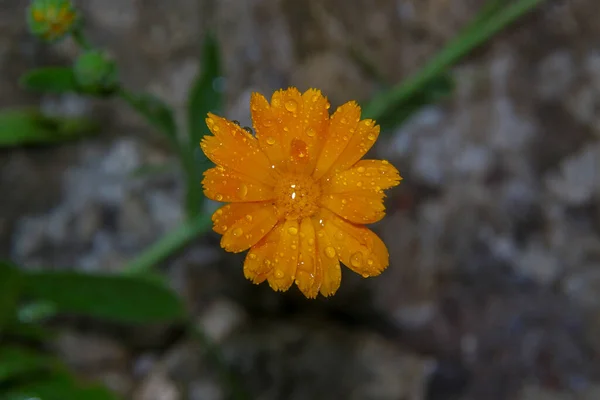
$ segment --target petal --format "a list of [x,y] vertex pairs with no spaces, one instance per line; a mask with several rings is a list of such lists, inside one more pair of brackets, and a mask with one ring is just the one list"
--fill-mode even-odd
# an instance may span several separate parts
[[274,291],[284,291],[288,290],[295,280],[299,253],[299,225],[297,220],[286,220],[281,229],[279,241],[273,259],[273,271],[268,277],[269,284]]
[[244,130],[238,125],[214,114],[209,113],[206,121],[209,128],[215,136],[205,135],[200,144],[203,151],[209,159],[218,165],[221,165],[243,174],[267,185],[275,185],[276,179],[271,168],[271,164],[265,154],[261,151],[257,140],[250,134]]
[[326,208],[347,220],[359,224],[365,224],[377,222],[385,216],[385,207],[383,204],[384,195],[382,191],[377,192],[373,191],[362,191],[360,192],[331,194],[323,196],[320,201],[320,205]]
[[248,177],[231,169],[220,166],[211,168],[204,172],[204,178],[202,182],[204,193],[210,199],[223,202],[249,202],[270,200],[274,198],[273,187],[263,184]]
[[389,264],[389,253],[383,241],[373,232],[365,227],[352,224],[331,213],[325,211],[321,213],[325,225],[324,229],[328,237],[333,238],[333,244],[340,259],[348,268],[364,277],[376,276],[386,269]]
[[327,194],[370,191],[380,192],[381,190],[390,188],[398,185],[402,179],[399,174],[398,170],[387,161],[383,160],[361,160],[351,168],[333,175],[322,185],[323,193]]
[[244,274],[246,278],[257,284],[261,283],[266,280],[268,276],[272,273],[273,267],[273,256],[276,250],[280,235],[281,225],[278,225],[254,246],[249,251],[244,263]]
[[322,274],[322,280],[319,292],[326,297],[331,296],[336,293],[340,286],[341,282],[341,270],[337,253],[334,247],[331,239],[326,232],[321,226],[319,222],[313,219],[313,224],[315,227],[319,227],[317,231],[317,251],[316,262]]
[[251,221],[254,218],[253,215],[260,208],[270,207],[269,203],[240,203],[228,204],[220,208],[213,213],[212,218],[214,231],[222,235],[238,221],[245,218]]
[[355,132],[352,136],[348,144],[334,164],[331,171],[342,171],[347,169],[352,166],[363,157],[374,144],[379,136],[380,128],[373,120],[367,119],[359,122]]
[[339,107],[331,117],[330,120],[328,133],[320,153],[313,175],[314,179],[319,179],[326,174],[345,149],[355,131],[360,118],[360,108],[356,102],[351,101]]
[[268,233],[274,227],[277,222],[276,210],[274,206],[269,204],[259,208],[248,214],[248,217],[241,219],[236,222],[226,231],[221,240],[221,247],[227,251],[237,253],[245,250],[254,245]]
[[316,259],[317,255],[316,250],[316,236],[313,224],[311,218],[304,218],[301,223],[300,228],[300,250],[299,259],[296,276],[296,283],[301,292],[308,298],[314,298],[318,295],[322,279],[322,271]]

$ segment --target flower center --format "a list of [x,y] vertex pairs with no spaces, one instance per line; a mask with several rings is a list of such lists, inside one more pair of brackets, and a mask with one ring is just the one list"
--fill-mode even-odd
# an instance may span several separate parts
[[318,201],[321,195],[321,189],[319,184],[314,181],[311,177],[305,175],[291,174],[282,175],[275,187],[275,191],[276,197],[275,204],[281,216],[289,220],[310,217],[318,211]]

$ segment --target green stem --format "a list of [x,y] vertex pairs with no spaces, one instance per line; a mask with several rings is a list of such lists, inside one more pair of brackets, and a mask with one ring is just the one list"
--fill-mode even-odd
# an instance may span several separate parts
[[[476,23],[466,30],[452,41],[423,68],[415,75],[376,97],[367,105],[364,112],[365,118],[380,119],[385,115],[393,110],[396,105],[409,98],[419,91],[431,80],[445,71],[468,53],[483,43],[506,26],[544,1],[545,0],[524,0],[507,6],[495,15],[490,15],[485,23],[481,17],[476,18]],[[489,10],[495,8],[491,6],[483,11],[486,15],[492,14]]]
[[201,215],[193,219],[186,221],[178,228],[162,237],[147,250],[125,266],[122,272],[125,274],[136,274],[150,271],[154,266],[168,258],[176,251],[180,249],[189,243],[199,235],[209,229],[211,225],[211,218],[206,215]]
[[77,29],[72,32],[72,36],[76,43],[83,49],[87,51],[91,50],[93,48],[92,46],[85,36],[82,30],[81,29]]

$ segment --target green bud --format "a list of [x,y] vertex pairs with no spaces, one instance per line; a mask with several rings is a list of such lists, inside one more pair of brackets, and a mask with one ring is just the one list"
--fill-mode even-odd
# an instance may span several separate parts
[[74,73],[77,83],[86,91],[97,94],[109,94],[117,88],[118,84],[118,77],[117,68],[115,62],[109,58],[102,52],[98,50],[90,50],[78,57],[74,65]]
[[79,16],[71,1],[67,0],[33,0],[27,10],[27,20],[30,31],[35,35],[47,41],[52,42],[60,40],[71,33],[76,27],[78,22]]

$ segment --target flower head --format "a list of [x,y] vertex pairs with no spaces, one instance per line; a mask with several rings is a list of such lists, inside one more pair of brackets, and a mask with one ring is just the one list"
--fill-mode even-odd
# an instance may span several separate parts
[[55,41],[62,38],[72,31],[77,21],[78,15],[70,0],[33,0],[27,10],[27,18],[29,27],[32,33],[48,41]]
[[340,106],[330,117],[328,100],[317,90],[311,89],[302,94],[295,88],[274,92],[270,104],[261,94],[253,93],[251,100],[251,111],[256,137],[235,123],[212,114],[206,120],[212,134],[203,138],[201,147],[207,157],[218,166],[205,171],[203,183],[205,196],[216,201],[230,203],[218,209],[213,216],[214,230],[222,235],[221,245],[226,251],[241,252],[250,249],[244,263],[244,275],[256,284],[266,280],[275,291],[287,291],[294,282],[306,297],[314,298],[320,293],[324,296],[334,295],[341,283],[340,262],[364,277],[379,275],[388,265],[389,254],[382,240],[364,225],[380,221],[384,217],[383,190],[398,185],[401,179],[397,170],[387,161],[361,159],[377,140],[379,129],[372,119],[360,120],[360,107],[353,101]]
[[117,68],[115,62],[107,56],[101,51],[96,50],[89,50],[78,57],[74,65],[73,69],[75,77],[79,85],[88,92],[99,94],[110,93],[116,89],[118,85],[118,77]]

